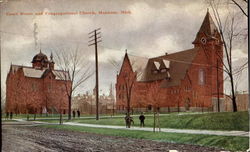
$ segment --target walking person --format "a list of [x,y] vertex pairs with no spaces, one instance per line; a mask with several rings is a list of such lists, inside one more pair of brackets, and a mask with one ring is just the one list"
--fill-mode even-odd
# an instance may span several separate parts
[[81,111],[77,110],[77,115],[79,119],[80,117],[80,112]]
[[128,116],[129,115],[125,114],[125,116],[124,120],[125,118],[126,128],[128,128],[128,124],[129,126],[128,121]]
[[10,112],[10,119],[12,119],[13,113],[14,112]]
[[9,112],[7,112],[6,115],[6,120],[10,119],[9,118]]
[[144,127],[146,125],[144,123],[145,117],[142,112],[140,116],[139,115],[140,123],[140,127]]
[[75,118],[75,114],[76,114],[74,110],[73,111],[73,118]]
[[131,117],[126,114],[125,119],[126,124],[126,128],[130,128],[131,127],[131,123],[133,123],[134,126],[134,124],[133,117]]

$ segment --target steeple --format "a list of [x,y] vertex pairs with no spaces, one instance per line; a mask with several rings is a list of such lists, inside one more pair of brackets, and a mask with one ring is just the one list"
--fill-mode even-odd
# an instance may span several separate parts
[[50,57],[49,68],[53,70],[54,70],[54,66],[55,62],[53,60],[53,56],[52,51]]
[[214,22],[213,21],[213,20],[209,12],[209,10],[207,10],[207,13],[200,28],[199,32],[204,32],[207,36],[211,36],[215,34],[215,32],[219,32],[218,31]]
[[50,60],[53,61],[53,55],[51,51]]
[[109,95],[111,97],[113,97],[113,87],[111,82]]
[[214,39],[215,38],[219,39],[218,35],[219,33],[217,28],[209,12],[209,9],[207,9],[207,12],[205,17],[199,30],[193,43],[194,44],[200,43],[202,38],[206,38],[206,40]]

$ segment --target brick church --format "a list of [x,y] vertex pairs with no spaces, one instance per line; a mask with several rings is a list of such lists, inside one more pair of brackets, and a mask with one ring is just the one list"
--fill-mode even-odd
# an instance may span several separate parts
[[191,111],[212,110],[217,111],[217,108],[223,100],[223,67],[222,63],[223,55],[223,45],[220,34],[208,11],[193,42],[194,47],[186,50],[151,58],[147,58],[130,55],[126,52],[123,61],[119,74],[117,76],[116,89],[117,111],[125,111],[129,105],[133,111],[137,110],[142,111],[156,109],[167,112],[176,111]]
[[19,65],[11,65],[9,72],[7,76],[6,85],[6,112],[11,112],[19,114],[29,113],[33,114],[34,113],[67,113],[68,105],[68,99],[66,89],[66,85],[70,86],[72,84],[69,78],[69,73],[65,71],[55,70],[54,67],[53,55],[50,56],[50,60],[48,60],[47,56],[40,51],[41,52],[34,56],[32,62],[32,67],[25,66]]

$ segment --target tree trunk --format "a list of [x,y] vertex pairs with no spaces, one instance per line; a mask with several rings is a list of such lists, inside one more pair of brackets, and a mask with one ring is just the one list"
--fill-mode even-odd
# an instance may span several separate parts
[[153,128],[153,132],[155,132],[156,125],[156,121],[155,118],[156,120],[155,113],[154,111],[154,121]]
[[159,133],[161,131],[160,124],[160,123],[159,110],[158,112],[157,110],[158,123]]
[[233,77],[234,76],[230,75],[231,86],[232,96],[232,102],[233,108],[233,112],[237,112],[237,109],[236,98],[235,94],[234,85]]
[[62,122],[62,113],[60,113],[60,122],[59,122],[61,126]]
[[[128,99],[127,106],[127,115],[130,120],[130,99]],[[131,123],[132,122],[128,121],[128,128],[130,128]]]
[[72,95],[68,96],[69,105],[68,106],[68,120],[71,120],[71,96]]

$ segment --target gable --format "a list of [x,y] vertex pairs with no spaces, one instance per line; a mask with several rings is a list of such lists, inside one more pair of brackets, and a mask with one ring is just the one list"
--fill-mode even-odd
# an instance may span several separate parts
[[123,63],[120,70],[120,75],[122,71],[126,71],[127,70],[132,72],[136,72],[137,74],[137,81],[139,81],[144,78],[143,77],[144,71],[147,64],[148,59],[144,57],[135,56],[133,55],[129,55],[126,53],[124,58]]
[[54,75],[56,80],[70,80],[70,78],[69,73],[64,71],[58,70],[52,70],[52,71],[48,69],[36,69],[31,67],[15,65],[11,65],[10,72],[13,74],[15,74],[17,71],[22,69],[23,73],[25,77],[34,78],[41,78],[46,76],[49,72],[50,71],[51,71],[53,75]]

